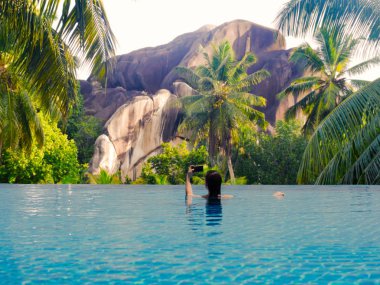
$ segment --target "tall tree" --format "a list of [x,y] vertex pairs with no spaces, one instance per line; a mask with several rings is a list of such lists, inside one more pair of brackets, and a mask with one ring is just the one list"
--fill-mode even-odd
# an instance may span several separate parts
[[355,88],[359,88],[369,83],[369,81],[348,79],[348,76],[357,75],[380,63],[380,57],[375,57],[349,68],[349,65],[358,45],[359,41],[351,37],[345,36],[337,30],[328,30],[323,27],[316,37],[318,47],[315,51],[308,43],[294,50],[290,58],[292,62],[304,63],[305,71],[312,74],[295,80],[277,96],[282,99],[290,95],[298,96],[305,95],[302,99],[287,110],[286,115],[287,119],[295,117],[299,109],[308,116],[303,128],[304,134],[311,135],[319,123],[339,104],[350,95],[354,92]]
[[[326,117],[316,129],[306,149],[298,176],[298,182],[303,183],[313,182],[317,176],[316,183],[326,184],[335,183],[356,183],[379,184],[380,160],[380,83],[378,79],[354,93]],[[284,33],[303,36],[309,33],[316,33],[320,27],[333,27],[343,26],[345,34],[351,34],[366,39],[365,47],[368,53],[375,51],[380,40],[380,6],[378,1],[366,0],[292,0],[286,4],[277,17],[278,26]]]
[[101,0],[15,0],[11,1],[0,1],[0,120],[0,147],[15,147],[20,146],[29,147],[33,138],[43,143],[43,130],[36,114],[41,111],[55,118],[66,118],[77,96],[78,88],[76,78],[77,58],[82,58],[84,63],[88,64],[99,76],[103,75],[107,68],[105,64],[114,53],[114,46],[115,40],[107,19]]
[[235,180],[234,172],[231,159],[233,142],[238,138],[237,133],[240,126],[247,125],[254,128],[257,123],[261,128],[266,126],[264,114],[253,107],[258,106],[265,106],[265,99],[250,93],[252,86],[256,85],[269,76],[269,72],[265,70],[260,70],[249,75],[246,70],[256,62],[255,56],[251,53],[247,53],[241,60],[237,60],[229,42],[223,42],[222,44],[213,47],[213,53],[211,57],[206,53],[204,53],[206,64],[198,66],[194,70],[184,67],[178,67],[177,71],[185,82],[189,84],[193,89],[197,91],[198,95],[189,96],[181,99],[186,113],[185,117],[180,127],[181,128],[193,135],[193,139],[205,139],[208,143],[208,150],[210,157],[211,163],[215,165],[219,156],[226,159],[227,165],[231,181]]

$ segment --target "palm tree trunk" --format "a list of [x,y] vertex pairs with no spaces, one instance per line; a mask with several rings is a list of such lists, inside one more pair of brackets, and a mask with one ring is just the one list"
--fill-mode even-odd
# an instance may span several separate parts
[[213,128],[212,121],[211,121],[208,132],[208,138],[209,142],[208,143],[208,148],[210,163],[213,168],[216,164],[217,166],[217,157],[216,159],[217,153],[217,142],[215,138],[214,131],[215,131]]
[[232,151],[231,132],[229,129],[229,133],[227,143],[226,155],[227,157],[227,164],[230,177],[231,183],[231,184],[235,184],[235,176],[233,168],[232,159]]
[[229,154],[227,160],[228,169],[230,176],[231,184],[235,184],[236,180],[235,182],[235,176],[232,163],[231,154]]

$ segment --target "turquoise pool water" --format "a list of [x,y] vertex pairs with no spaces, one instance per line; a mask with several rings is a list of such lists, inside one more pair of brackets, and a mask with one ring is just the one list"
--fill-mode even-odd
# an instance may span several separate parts
[[[219,205],[208,205],[203,199],[194,199],[190,207],[185,204],[183,187],[147,186],[50,186],[0,185],[0,284],[232,284],[380,284],[380,187],[302,187],[298,186],[268,187],[226,187],[223,192],[235,195],[233,199],[225,200]],[[279,200],[271,196],[277,190],[286,192],[285,199]],[[195,187],[195,192],[201,194],[205,192],[204,187]]]

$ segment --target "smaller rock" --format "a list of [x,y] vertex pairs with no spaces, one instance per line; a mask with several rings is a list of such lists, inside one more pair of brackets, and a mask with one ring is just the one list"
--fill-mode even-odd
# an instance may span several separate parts
[[177,81],[173,83],[173,93],[178,97],[182,97],[186,96],[195,95],[196,93],[196,91],[187,84],[183,82]]
[[115,148],[113,144],[110,140],[108,136],[103,134],[96,139],[95,146],[94,154],[90,163],[89,172],[95,175],[99,175],[102,169],[106,171],[110,174],[114,174],[118,171],[120,163],[118,160],[117,155]]

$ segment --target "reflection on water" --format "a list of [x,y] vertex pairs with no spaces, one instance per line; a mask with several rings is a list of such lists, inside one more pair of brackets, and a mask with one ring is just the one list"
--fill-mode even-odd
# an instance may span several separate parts
[[216,226],[221,224],[222,220],[222,207],[221,200],[219,199],[209,199],[206,204],[206,225],[209,226]]
[[197,203],[187,203],[186,211],[188,223],[193,231],[198,231],[203,232],[207,229],[202,226],[212,227],[207,230],[207,235],[212,236],[218,235],[222,234],[221,228],[219,227],[222,223],[223,214],[222,211],[222,204],[220,199],[207,200],[204,205],[204,201],[197,201]]

